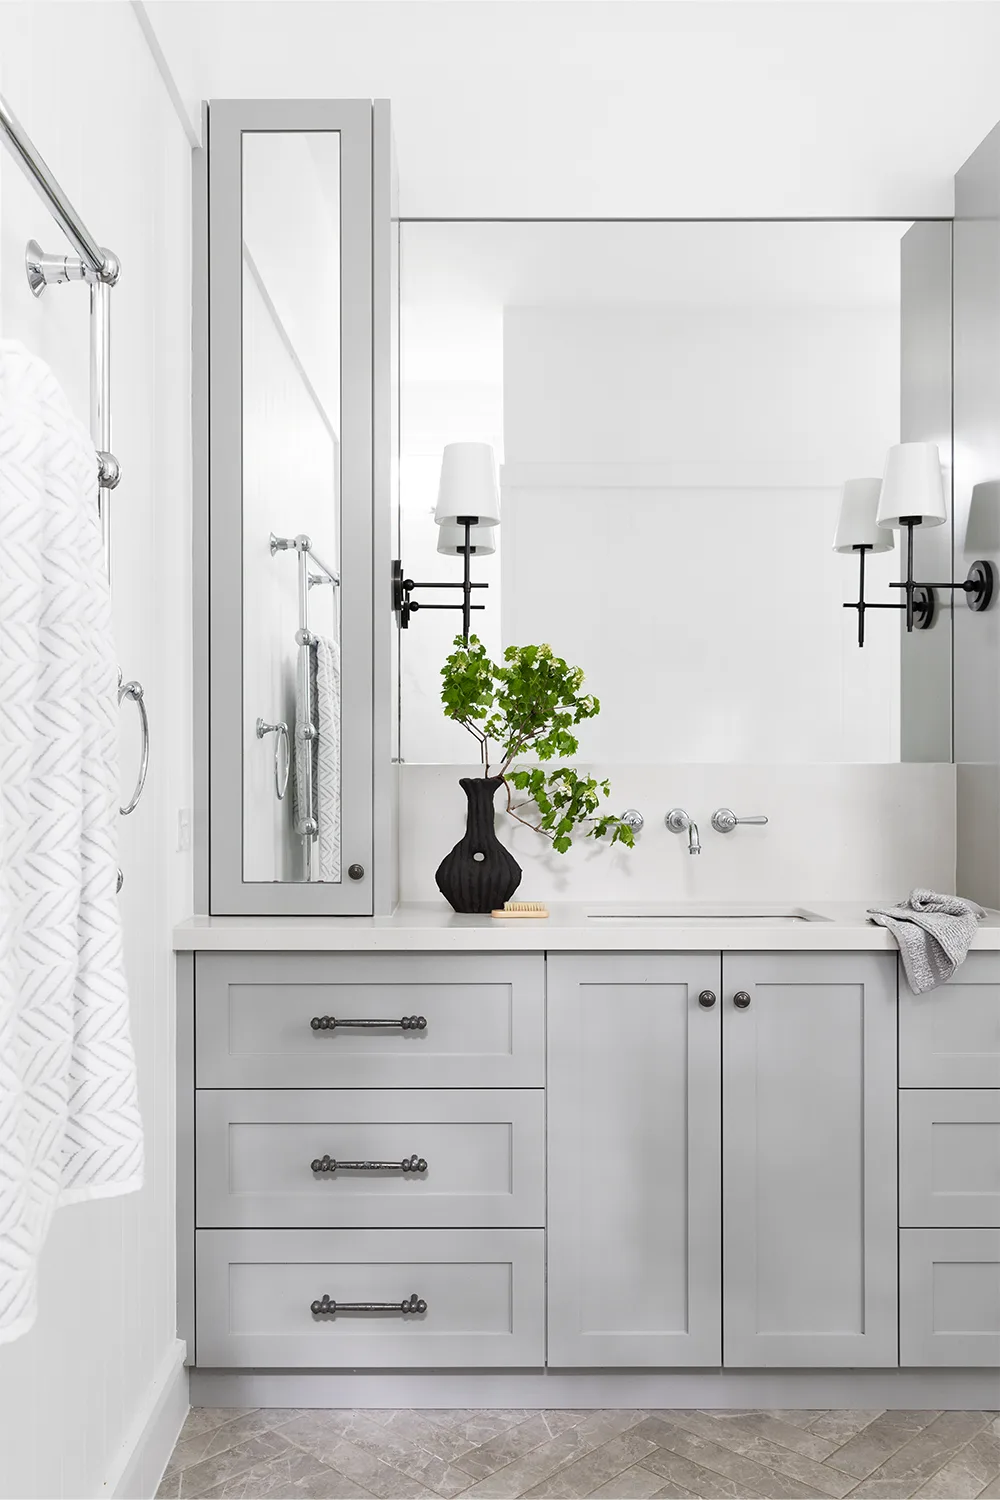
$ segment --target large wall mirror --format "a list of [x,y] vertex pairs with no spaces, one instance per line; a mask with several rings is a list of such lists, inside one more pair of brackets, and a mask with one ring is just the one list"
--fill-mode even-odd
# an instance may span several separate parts
[[[489,585],[472,626],[495,654],[508,644],[544,641],[584,671],[603,713],[581,733],[581,758],[601,763],[712,762],[805,763],[951,759],[951,600],[943,597],[934,629],[906,638],[899,612],[872,612],[863,651],[857,645],[857,561],[832,550],[842,483],[850,478],[881,475],[888,448],[905,439],[937,443],[950,495],[950,223],[924,222],[413,222],[401,230],[401,527],[406,572],[422,580],[460,575],[438,549],[433,514],[444,445],[468,440],[491,443],[500,468],[501,516],[494,553],[475,562],[475,578]],[[439,672],[455,631],[455,614],[428,611],[413,620],[402,642],[401,745],[406,762],[464,762],[468,737],[439,710]],[[898,603],[899,549],[868,558],[867,596]],[[926,563],[950,570],[950,528],[943,528]]]

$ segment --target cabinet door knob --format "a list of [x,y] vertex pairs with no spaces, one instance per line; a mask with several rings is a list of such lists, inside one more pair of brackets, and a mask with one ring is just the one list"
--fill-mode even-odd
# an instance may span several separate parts
[[715,1006],[717,998],[715,992],[708,990],[704,990],[699,994],[698,1001],[700,1006],[705,1009],[709,1009]]
[[747,1009],[751,1004],[751,995],[745,991],[739,991],[734,995],[733,1002],[736,1008],[743,1010]]

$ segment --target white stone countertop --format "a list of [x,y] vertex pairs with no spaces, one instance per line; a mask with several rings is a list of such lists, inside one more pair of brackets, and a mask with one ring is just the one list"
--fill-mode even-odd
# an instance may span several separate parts
[[[587,904],[550,903],[548,919],[495,919],[488,916],[455,914],[443,902],[400,906],[391,917],[193,917],[174,928],[174,947],[176,951],[445,952],[522,951],[703,951],[707,950],[892,951],[897,945],[887,930],[867,920],[865,903],[790,902],[786,905],[737,903]],[[991,911],[978,930],[973,946],[976,951],[1000,951],[1000,912]],[[810,912],[821,920],[796,920],[787,913]],[[652,915],[663,910],[673,914],[668,921]]]

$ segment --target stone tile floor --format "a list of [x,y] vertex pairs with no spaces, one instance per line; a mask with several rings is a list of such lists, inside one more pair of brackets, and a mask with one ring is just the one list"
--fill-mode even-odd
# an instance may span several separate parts
[[237,1497],[245,1500],[416,1500],[425,1497],[513,1500],[524,1495],[544,1500],[650,1500],[654,1497],[736,1500],[858,1497],[862,1500],[976,1500],[1000,1500],[1000,1414],[966,1411],[444,1410],[202,1410],[190,1412],[157,1495],[167,1500]]

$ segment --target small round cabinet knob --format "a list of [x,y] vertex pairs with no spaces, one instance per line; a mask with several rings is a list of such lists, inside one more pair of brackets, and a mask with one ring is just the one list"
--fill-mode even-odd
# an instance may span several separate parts
[[734,995],[733,1002],[736,1008],[744,1010],[750,1007],[751,1003],[751,995],[745,991],[739,991]]
[[715,1007],[717,996],[712,990],[704,990],[699,994],[698,1001],[699,1005],[706,1010]]

